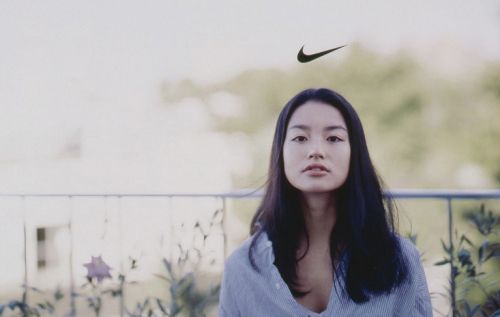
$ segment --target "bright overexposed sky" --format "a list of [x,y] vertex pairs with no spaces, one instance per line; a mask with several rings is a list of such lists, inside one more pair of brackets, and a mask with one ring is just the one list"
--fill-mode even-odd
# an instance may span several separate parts
[[[186,180],[183,190],[187,190],[193,183],[206,182],[208,188],[226,189],[230,186],[227,180],[215,187],[208,181],[232,164],[235,170],[247,164],[234,162],[235,155],[244,155],[244,150],[238,149],[236,154],[230,140],[218,138],[217,134],[211,134],[205,111],[194,99],[167,110],[161,98],[161,84],[188,78],[203,83],[223,80],[248,68],[289,67],[296,65],[296,52],[305,43],[307,53],[344,44],[360,43],[371,49],[386,53],[408,48],[429,59],[435,54],[460,54],[470,56],[471,61],[460,66],[467,68],[482,60],[498,60],[500,56],[500,1],[451,1],[398,1],[394,0],[376,1],[235,1],[225,0],[203,1],[184,0],[122,1],[37,1],[17,0],[0,2],[0,191],[33,191],[47,183],[45,189],[62,190],[74,179],[73,189],[96,188],[100,190],[124,189],[175,190],[178,177]],[[60,159],[61,153],[72,142],[82,144],[81,158],[71,161]],[[203,166],[195,167],[202,155],[206,164],[215,168],[217,174],[209,174]],[[126,179],[134,179],[137,186],[122,187]],[[102,185],[99,175],[107,175],[110,186]],[[170,184],[162,187],[169,175],[173,175]],[[192,164],[184,170],[178,166]]]

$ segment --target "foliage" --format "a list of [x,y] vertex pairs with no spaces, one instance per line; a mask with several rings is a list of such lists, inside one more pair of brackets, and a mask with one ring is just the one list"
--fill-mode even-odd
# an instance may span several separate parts
[[[206,317],[206,310],[212,305],[218,302],[220,284],[213,285],[207,289],[199,287],[197,271],[202,262],[208,259],[209,265],[214,265],[216,261],[208,256],[205,249],[208,238],[212,235],[215,228],[222,225],[222,210],[218,209],[213,213],[208,225],[204,226],[198,221],[193,225],[194,233],[191,237],[193,242],[200,241],[198,246],[192,244],[187,247],[180,243],[176,245],[179,251],[174,263],[165,258],[162,259],[164,273],[155,275],[167,283],[168,289],[166,298],[154,297],[147,297],[136,303],[132,309],[127,308],[123,302],[124,298],[124,291],[127,285],[137,283],[128,279],[128,274],[139,267],[136,259],[130,258],[128,271],[113,278],[109,272],[110,268],[100,257],[92,257],[92,261],[84,265],[88,268],[87,281],[81,286],[79,291],[71,294],[73,299],[84,301],[96,317],[102,316],[102,309],[106,299],[113,298],[119,299],[123,308],[123,314],[132,317],[172,317],[182,315],[190,317]],[[33,287],[24,287],[26,289],[46,296],[43,300],[34,304],[27,304],[25,292],[22,300],[12,300],[4,304],[0,304],[0,317],[9,311],[14,314],[8,316],[32,317],[51,316],[59,316],[56,310],[56,305],[65,296],[58,288],[50,298],[45,292]],[[64,316],[77,316],[77,311],[70,311]]]
[[[329,87],[339,91],[355,106],[363,122],[372,156],[380,172],[392,187],[463,187],[463,173],[474,172],[476,183],[468,186],[490,187],[500,184],[500,153],[497,142],[500,137],[500,106],[500,64],[496,62],[485,63],[474,70],[464,71],[457,75],[440,73],[435,67],[418,60],[411,53],[403,51],[387,56],[376,53],[355,44],[346,48],[346,57],[342,59],[325,59],[283,70],[271,69],[248,70],[226,81],[208,85],[200,85],[187,81],[176,84],[164,85],[163,94],[166,104],[174,104],[184,98],[197,98],[204,103],[218,130],[229,135],[245,134],[254,167],[245,175],[238,174],[234,179],[236,187],[245,187],[261,179],[266,174],[273,128],[279,111],[290,98],[302,89],[310,87]],[[243,109],[240,114],[229,118],[212,111],[212,101],[211,97],[222,92],[235,97],[227,107],[239,107]]]
[[0,304],[0,316],[3,316],[3,314],[10,310],[12,314],[8,316],[17,317],[15,316],[29,317],[37,317],[47,315],[55,315],[56,311],[56,306],[60,300],[65,296],[58,287],[50,296],[46,292],[34,287],[30,287],[25,285],[23,287],[25,291],[29,290],[36,293],[43,295],[43,300],[38,302],[31,306],[26,303],[24,295],[22,300],[13,299],[8,302],[4,304]]
[[[494,241],[500,232],[497,227],[500,223],[500,218],[490,210],[486,212],[484,204],[482,204],[479,210],[469,212],[465,215],[466,219],[470,222],[480,237],[480,243],[475,243],[465,234],[459,235],[455,230],[454,241],[451,245],[441,241],[444,250],[446,254],[445,258],[434,265],[451,265],[451,270],[449,294],[452,303],[453,315],[461,317],[488,316],[493,316],[500,308],[500,293],[499,289],[500,281],[494,271],[486,269],[499,263],[494,261],[500,259],[500,243]],[[482,292],[483,301],[472,305],[469,296],[476,291]]]
[[[169,285],[168,294],[168,298],[152,297],[145,298],[142,302],[136,304],[133,311],[126,310],[127,315],[131,317],[154,316],[167,316],[172,317],[184,313],[190,317],[206,317],[206,310],[209,306],[218,302],[220,286],[219,284],[212,286],[207,290],[202,290],[198,285],[195,272],[202,263],[207,258],[206,249],[206,243],[214,228],[221,225],[222,221],[222,210],[218,209],[213,214],[206,228],[198,220],[193,226],[194,232],[191,236],[191,244],[188,248],[178,242],[177,247],[179,252],[175,264],[165,258],[161,261],[163,262],[164,274],[157,274],[156,276],[164,281]],[[200,245],[196,246],[195,241],[201,241]],[[211,260],[208,264],[213,265],[215,261]]]
[[132,310],[126,309],[125,312],[129,317],[155,316],[170,317],[177,316],[184,311],[190,317],[199,317],[206,316],[205,311],[208,306],[218,301],[219,286],[212,287],[206,292],[200,290],[197,286],[195,274],[189,272],[181,276],[176,274],[171,262],[164,258],[163,261],[166,275],[156,275],[167,282],[169,286],[169,295],[167,300],[159,297],[148,297],[137,303]]
[[[175,271],[175,267],[168,259],[163,259],[166,275],[157,275],[169,284],[169,300],[158,298],[149,297],[137,303],[132,310],[125,308],[125,313],[131,317],[153,316],[172,317],[184,312],[190,317],[201,317],[206,316],[205,311],[212,304],[217,303],[220,286],[216,284],[207,291],[200,290],[197,285],[196,276],[192,271],[180,276]],[[97,281],[96,277],[87,277],[87,282],[81,286],[81,291],[72,295],[77,299],[79,298],[85,301],[96,317],[101,316],[102,308],[107,296],[114,298],[122,298],[125,284],[131,284],[136,282],[128,282],[125,274],[119,274],[117,283],[111,283],[106,285]],[[10,309],[12,316],[32,317],[49,316],[57,316],[56,305],[64,296],[59,289],[54,292],[53,296],[33,305],[28,304],[21,300],[12,300],[7,303],[0,305],[0,317]],[[137,260],[131,259],[131,270],[137,269]],[[36,288],[30,287],[30,290],[42,294],[46,293]],[[67,316],[75,316],[77,312],[70,312]]]
[[[127,281],[127,274],[118,274],[118,281],[106,286],[102,283],[103,277],[102,272],[98,272],[97,274],[93,274],[93,272],[90,268],[87,277],[87,282],[81,286],[82,291],[71,294],[76,298],[81,298],[86,302],[88,307],[92,309],[96,317],[100,317],[102,307],[104,300],[104,296],[110,296],[114,298],[119,297],[120,299],[123,295],[124,288],[126,284],[131,284],[136,283]],[[137,260],[129,257],[129,272],[133,270],[137,269]],[[109,272],[109,268],[101,259],[102,263],[101,264],[107,267],[106,273],[106,277],[112,278]],[[92,262],[94,262],[95,257],[92,257]],[[71,315],[76,314],[73,311]],[[86,267],[88,264],[85,264]]]

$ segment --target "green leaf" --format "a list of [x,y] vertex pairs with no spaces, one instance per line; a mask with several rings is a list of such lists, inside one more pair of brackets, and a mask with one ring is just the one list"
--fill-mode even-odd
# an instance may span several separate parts
[[169,278],[160,274],[154,274],[154,276],[155,276],[170,283],[171,283],[172,280]]
[[137,315],[140,316],[142,315],[142,311],[143,312],[146,305],[145,301],[144,303],[137,302],[139,303],[136,304],[136,308],[135,312],[137,312]]
[[156,301],[158,306],[162,312],[163,314],[168,315],[169,315],[168,311],[164,304],[162,303],[161,299],[157,298],[156,297]]
[[190,272],[180,279],[178,284],[179,284],[178,294],[181,296],[185,293],[191,288],[194,283],[194,276],[192,272]]
[[166,258],[163,258],[163,262],[167,272],[173,280],[172,268],[172,265],[171,264]]
[[470,251],[469,251],[465,249],[460,249],[457,255],[458,259],[460,262],[462,266],[464,266],[470,264],[471,264],[471,258]]
[[58,288],[54,293],[53,298],[54,296],[55,301],[57,301],[61,300],[64,296],[64,295],[60,289]]
[[409,234],[408,232],[406,236],[416,247],[417,243],[417,234],[413,234],[410,232]]
[[449,259],[446,259],[439,261],[433,264],[436,266],[439,266],[444,265],[450,263],[450,260]]
[[464,241],[468,243],[466,244],[469,244],[469,246],[473,246],[473,243],[464,235],[462,235],[460,240],[460,244],[462,244]]
[[111,293],[112,297],[118,297],[122,295],[122,290],[120,289],[114,289],[116,290],[111,290]]
[[170,291],[172,299],[175,299],[176,297],[178,285],[176,281],[172,281],[172,282],[169,289],[170,289]]
[[467,317],[473,317],[477,312],[480,308],[480,305],[473,306],[475,307],[471,309],[471,308],[468,303],[469,302],[465,302],[465,306],[464,304],[467,313]]
[[450,247],[446,246],[445,242],[441,239],[441,243],[443,248],[446,252],[446,253],[450,254],[451,252],[451,245]]
[[10,309],[13,310],[15,309],[15,307],[22,303],[16,300],[11,300],[11,302],[10,300],[8,304],[7,304]]
[[489,241],[487,240],[485,240],[481,245],[479,249],[478,250],[478,259],[480,263],[484,262],[485,259],[484,259],[486,251],[487,250],[489,245]]
[[178,315],[181,311],[182,309],[183,308],[176,305],[175,306],[172,310],[171,316],[175,316]]
[[46,303],[46,307],[47,307],[49,312],[52,313],[53,313],[55,309],[54,305],[50,302],[48,301],[44,302]]
[[492,243],[492,244],[488,246],[490,247],[487,249],[491,250],[489,254],[486,257],[484,261],[487,261],[489,258],[494,257],[500,257],[500,243]]
[[491,315],[488,317],[500,317],[500,309],[498,310],[497,310]]
[[131,258],[130,256],[130,269],[133,270],[138,268],[137,259]]

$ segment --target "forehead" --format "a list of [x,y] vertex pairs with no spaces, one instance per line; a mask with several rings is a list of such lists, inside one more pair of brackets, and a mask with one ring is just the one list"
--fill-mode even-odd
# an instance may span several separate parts
[[341,126],[347,129],[345,121],[341,113],[338,109],[331,105],[318,101],[311,100],[298,107],[292,115],[288,123],[288,127],[295,125],[307,125],[313,128],[317,127],[322,128],[330,126]]

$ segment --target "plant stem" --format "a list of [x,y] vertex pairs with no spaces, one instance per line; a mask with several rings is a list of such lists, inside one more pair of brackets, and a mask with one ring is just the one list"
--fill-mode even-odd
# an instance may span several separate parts
[[451,198],[448,198],[447,202],[448,210],[448,225],[450,256],[450,292],[452,311],[452,317],[456,317],[457,308],[456,307],[456,268],[454,264],[454,254],[453,233],[452,235],[453,229],[453,224],[452,207]]

